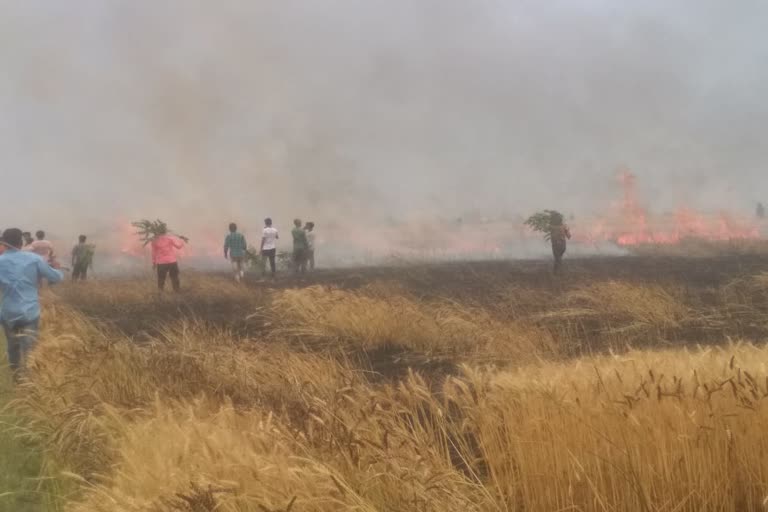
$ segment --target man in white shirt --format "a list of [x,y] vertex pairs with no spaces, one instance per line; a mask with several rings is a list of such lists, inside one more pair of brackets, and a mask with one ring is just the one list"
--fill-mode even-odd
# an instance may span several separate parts
[[272,226],[272,219],[267,217],[264,221],[265,225],[261,242],[262,268],[262,274],[266,275],[266,262],[269,261],[272,277],[274,278],[276,271],[276,266],[275,262],[277,241],[279,238],[278,230]]
[[308,247],[307,254],[308,265],[310,271],[314,270],[315,266],[315,246],[316,238],[314,230],[315,225],[314,222],[306,222],[305,227],[306,234]]

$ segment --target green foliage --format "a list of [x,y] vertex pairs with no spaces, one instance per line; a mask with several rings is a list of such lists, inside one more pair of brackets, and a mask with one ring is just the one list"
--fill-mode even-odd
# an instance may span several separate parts
[[563,216],[560,212],[553,210],[542,210],[532,215],[525,221],[525,225],[529,226],[533,231],[545,233],[545,240],[549,241],[551,238],[552,227],[562,225],[563,221]]
[[[7,361],[4,349],[0,354],[0,510],[18,512],[58,512],[62,510],[67,493],[71,492],[67,481],[59,477],[51,461],[47,461],[42,446],[27,434],[29,426],[25,418],[17,416],[8,404],[15,396]],[[0,343],[5,346],[5,339],[0,330]]]
[[290,269],[293,265],[293,260],[292,253],[288,251],[279,251],[276,256],[276,266],[280,269]]
[[[267,262],[260,252],[256,247],[250,246],[246,251],[245,259],[247,266],[253,269],[264,269],[263,265],[267,265]],[[276,266],[278,270],[286,270],[291,268],[292,262],[292,254],[287,251],[281,251],[276,254]]]
[[176,234],[169,230],[166,223],[159,219],[152,221],[145,219],[131,223],[137,229],[136,233],[140,238],[144,246],[148,245],[154,238],[163,234],[172,234],[186,242],[190,241],[185,236]]
[[257,248],[251,246],[247,248],[245,255],[245,262],[248,267],[255,269],[261,268],[263,258],[260,252]]

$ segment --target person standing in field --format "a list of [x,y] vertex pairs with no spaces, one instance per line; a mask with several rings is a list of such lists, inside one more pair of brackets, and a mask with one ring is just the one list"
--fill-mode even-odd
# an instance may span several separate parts
[[562,264],[563,257],[566,251],[567,240],[571,238],[571,234],[569,228],[565,224],[562,215],[556,212],[552,212],[550,219],[550,232],[549,232],[554,259],[554,265],[553,270],[555,274],[559,274]]
[[239,283],[244,276],[244,265],[247,248],[246,237],[237,231],[237,226],[234,222],[229,224],[229,234],[226,236],[224,244],[224,255],[225,259],[230,259],[234,274],[235,281]]
[[94,247],[86,243],[88,238],[84,235],[80,235],[78,239],[78,244],[73,247],[72,252],[72,280],[75,281],[81,280],[86,281],[88,271],[92,266],[94,254]]
[[302,221],[299,219],[294,219],[294,229],[292,230],[293,244],[293,260],[295,273],[300,274],[304,274],[306,271],[307,256],[308,244],[306,231],[302,227]]
[[24,247],[24,250],[32,252],[40,256],[49,264],[56,267],[56,257],[54,251],[53,245],[50,241],[45,239],[45,231],[40,230],[35,233],[36,240]]
[[38,284],[43,278],[52,284],[59,282],[63,279],[62,273],[52,267],[39,255],[29,251],[22,251],[23,239],[21,230],[13,228],[4,231],[2,235],[2,243],[7,249],[0,257],[0,291],[2,298],[0,305],[0,321],[7,341],[8,361],[11,369],[14,373],[14,380],[18,380],[19,373],[25,370],[28,356],[37,341],[40,321],[40,311]]
[[315,269],[315,247],[316,235],[314,231],[315,223],[310,221],[305,224],[305,228],[307,241],[307,260],[310,272]]
[[266,275],[266,263],[269,262],[272,277],[275,278],[276,268],[276,251],[277,241],[279,238],[278,230],[272,226],[272,219],[267,217],[264,221],[265,225],[263,231],[260,249],[262,257],[262,275]]
[[180,289],[180,274],[177,256],[177,251],[183,248],[184,244],[180,239],[167,233],[167,228],[163,226],[158,230],[158,234],[152,239],[151,244],[152,260],[157,272],[157,279],[158,289],[162,292],[164,289],[167,276],[170,276],[173,289],[177,293]]

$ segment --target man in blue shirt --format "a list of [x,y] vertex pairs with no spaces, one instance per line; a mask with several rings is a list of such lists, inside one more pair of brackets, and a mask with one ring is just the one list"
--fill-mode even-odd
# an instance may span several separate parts
[[7,248],[0,258],[0,291],[2,295],[0,306],[0,320],[7,342],[9,364],[16,378],[17,370],[25,369],[27,356],[36,343],[39,328],[40,310],[38,286],[41,279],[45,279],[52,284],[59,282],[63,277],[61,272],[52,268],[42,257],[32,252],[22,251],[23,239],[21,229],[6,229],[2,236],[2,244]]

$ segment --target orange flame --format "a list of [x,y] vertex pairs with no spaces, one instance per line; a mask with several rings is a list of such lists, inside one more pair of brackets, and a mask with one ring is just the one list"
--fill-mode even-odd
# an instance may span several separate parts
[[[609,218],[597,218],[585,232],[578,235],[580,241],[594,243],[601,241],[612,241],[621,246],[629,246],[645,244],[674,244],[688,238],[694,238],[712,241],[722,241],[760,238],[760,229],[756,222],[722,211],[714,215],[697,212],[686,206],[678,207],[673,214],[651,217],[638,199],[636,188],[636,177],[627,170],[623,170],[619,176],[623,197],[617,213],[615,210]],[[616,218],[618,222],[611,222],[610,218]]]

